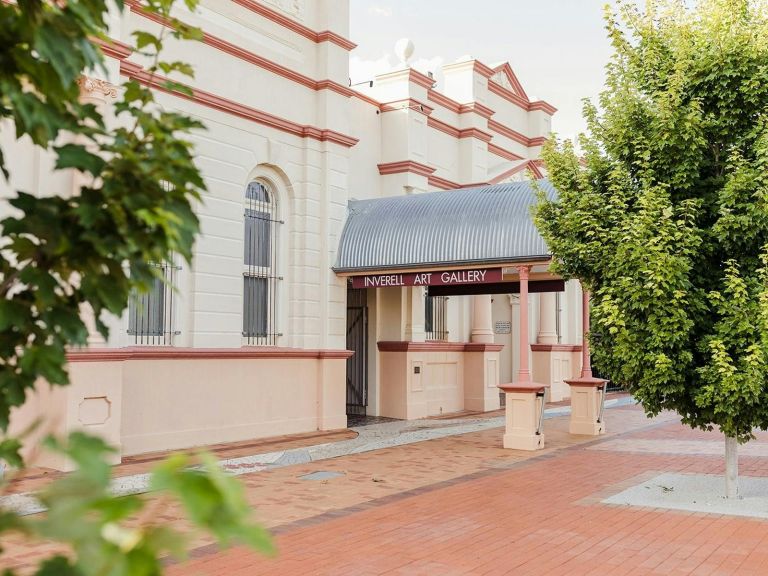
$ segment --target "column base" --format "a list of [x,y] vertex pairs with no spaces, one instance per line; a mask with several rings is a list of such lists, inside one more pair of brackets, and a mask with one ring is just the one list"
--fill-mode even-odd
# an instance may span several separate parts
[[548,386],[538,383],[534,383],[527,381],[520,381],[509,384],[500,384],[499,388],[506,393],[506,426],[503,438],[503,448],[532,451],[544,448],[544,436],[541,426],[544,407],[544,392]]
[[565,381],[571,388],[571,410],[569,430],[570,434],[597,436],[605,433],[605,425],[602,419],[602,415],[604,399],[604,394],[601,389],[607,384],[607,380],[591,377],[583,377]]
[[575,435],[586,435],[597,436],[605,433],[605,428],[604,423],[590,422],[576,422],[571,420],[569,427],[569,433]]
[[503,447],[506,449],[510,449],[532,451],[543,449],[545,439],[544,434],[525,436],[521,436],[510,434],[504,434],[503,439]]

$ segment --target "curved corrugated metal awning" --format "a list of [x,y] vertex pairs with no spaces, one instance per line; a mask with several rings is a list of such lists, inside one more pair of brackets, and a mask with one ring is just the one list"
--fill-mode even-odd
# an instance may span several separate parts
[[[350,201],[348,217],[341,236],[335,271],[341,273],[448,266],[509,263],[550,259],[548,248],[531,220],[530,208],[536,201],[536,192],[532,182],[518,182],[440,192],[434,192],[403,196]],[[547,180],[540,180],[536,183],[552,199],[557,192]]]

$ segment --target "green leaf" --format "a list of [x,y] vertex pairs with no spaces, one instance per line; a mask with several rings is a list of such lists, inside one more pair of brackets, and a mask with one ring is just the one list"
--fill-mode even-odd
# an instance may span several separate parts
[[94,176],[99,176],[105,165],[105,161],[97,155],[90,152],[83,146],[72,144],[67,144],[53,149],[57,152],[56,169],[62,169],[73,168],[84,172],[88,172]]

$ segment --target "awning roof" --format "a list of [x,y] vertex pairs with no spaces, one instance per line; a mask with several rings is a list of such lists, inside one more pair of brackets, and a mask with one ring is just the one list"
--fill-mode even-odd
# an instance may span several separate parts
[[[453,266],[499,264],[550,259],[548,248],[531,220],[530,207],[536,203],[536,191],[532,182],[516,182],[480,187],[365,200],[350,200],[348,208],[348,217],[341,236],[335,271],[341,273]],[[557,194],[554,188],[547,180],[538,180],[537,184],[552,199]]]

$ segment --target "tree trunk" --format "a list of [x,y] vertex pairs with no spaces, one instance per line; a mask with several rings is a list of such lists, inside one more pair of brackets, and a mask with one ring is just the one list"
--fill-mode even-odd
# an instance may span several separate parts
[[736,437],[725,437],[725,463],[726,497],[730,499],[740,499],[738,479],[738,443]]

